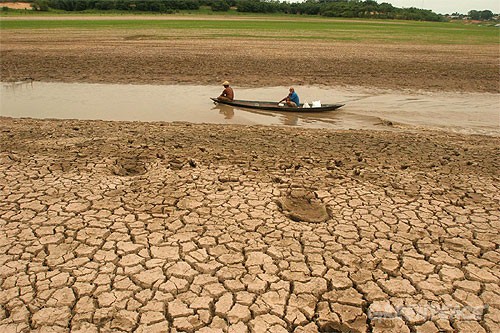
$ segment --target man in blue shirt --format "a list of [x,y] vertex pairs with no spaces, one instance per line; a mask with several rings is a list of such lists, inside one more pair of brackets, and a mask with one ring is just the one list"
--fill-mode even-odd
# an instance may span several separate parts
[[293,87],[290,87],[289,90],[289,95],[282,99],[279,103],[286,101],[286,104],[291,107],[297,107],[300,105],[299,98]]

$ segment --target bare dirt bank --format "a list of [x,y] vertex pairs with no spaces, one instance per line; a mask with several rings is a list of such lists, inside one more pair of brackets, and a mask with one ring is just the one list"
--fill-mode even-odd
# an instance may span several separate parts
[[229,80],[239,86],[314,85],[353,85],[400,89],[453,91],[500,92],[498,77],[498,65],[499,55],[497,46],[480,46],[345,43],[317,41],[297,41],[217,39],[188,40],[183,36],[164,38],[158,37],[155,31],[116,31],[70,30],[42,31],[35,30],[22,32],[2,31],[1,40],[1,81],[19,80],[28,77],[42,81],[175,84],[176,83],[205,84],[218,84],[223,80]]

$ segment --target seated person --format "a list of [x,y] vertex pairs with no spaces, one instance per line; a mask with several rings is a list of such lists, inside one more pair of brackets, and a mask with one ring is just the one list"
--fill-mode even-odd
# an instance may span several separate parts
[[233,101],[234,99],[234,93],[233,89],[229,86],[229,82],[227,81],[226,80],[223,84],[224,88],[225,88],[219,97],[217,97],[217,100],[222,101]]
[[280,103],[284,101],[286,101],[286,104],[291,107],[297,107],[300,105],[299,98],[293,87],[290,87],[289,90],[289,95],[288,95],[279,102]]

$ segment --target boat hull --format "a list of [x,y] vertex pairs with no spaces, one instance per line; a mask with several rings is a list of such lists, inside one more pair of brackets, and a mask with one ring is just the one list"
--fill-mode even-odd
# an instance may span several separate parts
[[328,111],[332,111],[337,109],[343,106],[345,104],[325,104],[320,107],[302,108],[302,103],[299,107],[279,106],[277,102],[257,101],[236,100],[230,101],[222,101],[215,98],[211,98],[215,103],[219,103],[236,107],[252,109],[273,111],[292,112],[303,112],[311,113]]

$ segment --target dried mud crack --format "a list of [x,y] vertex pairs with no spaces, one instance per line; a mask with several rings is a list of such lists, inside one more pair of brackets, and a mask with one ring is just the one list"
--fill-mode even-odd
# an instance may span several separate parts
[[426,132],[391,132],[337,131],[235,126],[14,119],[0,119],[0,332],[437,332],[496,332],[500,331],[499,254],[500,203],[499,192],[499,138]]

